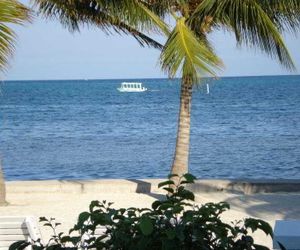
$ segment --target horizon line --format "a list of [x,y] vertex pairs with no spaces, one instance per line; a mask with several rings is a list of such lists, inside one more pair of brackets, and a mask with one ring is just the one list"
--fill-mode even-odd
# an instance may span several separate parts
[[[179,77],[170,78],[166,77],[152,77],[154,78],[147,77],[143,77],[141,78],[79,78],[59,79],[11,79],[7,80],[3,79],[2,81],[0,78],[0,82],[5,82],[24,81],[92,81],[99,80],[103,81],[110,80],[143,80],[158,79],[162,79],[167,80],[167,79],[171,80],[178,79],[182,79]],[[226,78],[238,78],[257,77],[263,77],[282,76],[300,76],[300,74],[278,74],[272,75],[266,74],[268,75],[243,75],[239,76],[235,75],[231,76],[219,76],[215,77],[211,76],[201,77],[204,78],[213,78],[217,79]]]

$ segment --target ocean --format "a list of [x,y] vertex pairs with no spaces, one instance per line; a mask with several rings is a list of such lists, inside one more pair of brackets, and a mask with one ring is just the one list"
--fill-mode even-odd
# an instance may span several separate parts
[[[143,93],[121,93],[116,90],[125,79],[112,80],[29,81],[11,81],[1,83],[0,104],[0,156],[6,180],[75,179],[121,178],[165,178],[169,173],[175,147],[179,102],[179,80],[159,79],[140,79],[149,90]],[[265,77],[230,77],[217,80],[205,80],[203,85],[195,89],[193,96],[190,162],[190,172],[199,178],[300,179],[300,76],[267,76]],[[206,82],[210,87],[210,93],[206,94]]]

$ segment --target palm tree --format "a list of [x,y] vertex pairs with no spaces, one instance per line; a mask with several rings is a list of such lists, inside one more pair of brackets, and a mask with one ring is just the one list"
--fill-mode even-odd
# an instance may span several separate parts
[[[15,0],[0,0],[0,73],[4,71],[8,64],[8,60],[10,56],[12,56],[16,36],[14,32],[13,32],[11,28],[11,24],[22,24],[26,21],[30,21],[30,13],[29,9],[22,4]],[[1,163],[1,158],[0,161],[0,205],[5,204],[5,187],[4,180]]]
[[1,159],[0,157],[0,206],[3,205],[5,205],[6,201],[5,202],[6,193],[4,179],[2,168]]
[[[217,29],[222,29],[234,33],[236,40],[238,44],[259,49],[273,58],[278,60],[284,67],[293,70],[294,64],[280,34],[283,30],[296,31],[300,26],[300,3],[296,0],[176,0],[109,0],[88,0],[84,1],[74,0],[65,1],[53,0],[34,0],[35,4],[43,15],[59,19],[61,23],[72,31],[79,30],[81,25],[95,25],[108,33],[116,32],[132,35],[143,45],[147,45],[161,49],[160,61],[162,68],[172,77],[181,72],[181,84],[180,105],[176,146],[171,173],[179,175],[188,172],[190,132],[191,106],[193,87],[201,83],[200,79],[204,76],[215,76],[217,71],[223,67],[222,61],[216,54],[207,36],[211,32]],[[162,46],[149,37],[156,32],[160,32],[166,36],[166,43]],[[171,18],[174,21],[168,22]]]
[[180,68],[182,72],[180,107],[177,137],[176,148],[171,174],[181,175],[188,172],[188,167],[190,136],[190,122],[192,91],[193,86],[200,83],[200,77],[206,74],[215,75],[214,70],[222,65],[221,61],[217,56],[207,38],[207,34],[216,29],[222,29],[234,32],[237,43],[260,49],[268,55],[276,59],[285,67],[291,70],[295,68],[292,60],[280,34],[280,31],[287,29],[295,31],[299,26],[300,19],[299,2],[293,1],[285,1],[231,0],[194,0],[190,1],[181,1],[183,3],[175,14],[176,24],[164,47],[161,56],[162,66],[173,76]]

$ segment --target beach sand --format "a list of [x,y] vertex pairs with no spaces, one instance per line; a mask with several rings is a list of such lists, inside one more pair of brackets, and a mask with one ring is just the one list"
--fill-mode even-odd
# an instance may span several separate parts
[[[67,232],[75,223],[79,213],[87,210],[89,205],[92,200],[105,200],[114,202],[113,206],[117,208],[134,206],[139,207],[150,207],[153,201],[164,196],[164,193],[157,189],[157,184],[160,180],[100,180],[96,181],[29,181],[7,182],[6,186],[7,192],[7,199],[8,205],[0,207],[0,216],[23,216],[32,215],[38,217],[44,216],[49,218],[54,217],[58,222],[62,223],[58,231]],[[231,206],[230,211],[224,213],[223,219],[227,222],[233,221],[249,217],[253,217],[262,219],[274,226],[275,220],[282,219],[300,219],[300,193],[265,193],[245,194],[241,192],[211,191],[206,192],[197,192],[196,197],[196,204],[202,204],[208,202],[212,202],[227,201]],[[264,233],[259,233],[254,236],[258,243],[262,243],[270,247],[273,245],[270,237],[265,237]],[[41,232],[44,240],[48,239],[51,232],[41,226]]]

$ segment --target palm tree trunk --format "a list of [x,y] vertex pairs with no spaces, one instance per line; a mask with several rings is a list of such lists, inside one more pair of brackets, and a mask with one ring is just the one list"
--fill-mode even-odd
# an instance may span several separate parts
[[[190,139],[190,130],[191,112],[192,90],[192,83],[189,77],[184,77],[181,84],[180,102],[180,106],[178,124],[177,138],[174,158],[173,163],[171,170],[171,174],[175,174],[181,176],[188,172],[189,153]],[[171,178],[177,183],[178,178]]]
[[3,205],[7,204],[6,203],[5,198],[6,198],[6,194],[5,185],[3,171],[2,172],[1,157],[0,159],[0,206]]

